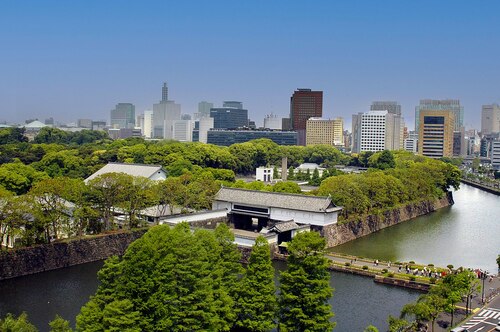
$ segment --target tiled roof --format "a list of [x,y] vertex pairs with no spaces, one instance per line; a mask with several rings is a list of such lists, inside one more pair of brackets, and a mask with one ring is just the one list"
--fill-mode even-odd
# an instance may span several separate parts
[[274,225],[270,230],[280,233],[296,229],[300,228],[299,224],[298,226],[294,221],[286,221],[282,222],[279,222]]
[[98,176],[109,173],[123,173],[134,176],[139,176],[149,178],[157,172],[161,170],[163,166],[157,165],[131,164],[120,163],[109,163],[103,167],[96,172],[89,176],[85,181],[86,182],[93,179]]
[[222,187],[215,197],[215,200],[231,202],[252,206],[275,207],[295,210],[317,212],[328,212],[342,209],[333,204],[330,197],[318,196],[313,196],[261,191],[236,188],[230,188]]

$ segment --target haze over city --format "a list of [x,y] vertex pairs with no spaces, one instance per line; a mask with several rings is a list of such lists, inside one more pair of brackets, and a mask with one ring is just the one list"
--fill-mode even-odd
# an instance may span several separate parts
[[420,99],[459,99],[465,110],[465,127],[479,129],[481,105],[500,101],[498,55],[500,50],[498,18],[500,3],[496,1],[420,1],[416,2],[386,1],[303,2],[295,1],[215,1],[158,1],[140,2],[98,1],[58,2],[16,1],[2,4],[0,10],[0,121],[23,123],[28,118],[52,118],[62,122],[71,122],[78,118],[109,119],[109,111],[119,102],[135,103],[137,114],[151,108],[160,98],[161,82],[168,81],[170,98],[182,105],[182,113],[197,112],[198,101],[207,100],[220,106],[223,100],[240,100],[249,111],[249,117],[259,125],[266,114],[289,115],[291,93],[298,87],[324,91],[324,117],[345,117],[345,128],[350,129],[351,114],[367,111],[374,100],[392,100],[400,102],[408,128],[413,128],[414,110]]

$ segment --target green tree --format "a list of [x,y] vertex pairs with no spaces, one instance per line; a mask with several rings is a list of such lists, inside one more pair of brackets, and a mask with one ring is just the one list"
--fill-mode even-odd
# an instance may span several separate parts
[[278,168],[279,167],[275,166],[273,168],[273,179],[275,179],[275,180],[279,179],[279,175]]
[[365,332],[379,332],[379,331],[375,326],[371,325],[370,325],[366,327],[364,331]]
[[294,180],[295,178],[294,170],[293,166],[290,166],[288,170],[288,172],[287,179],[290,180]]
[[280,310],[279,315],[280,329],[291,332],[308,331],[331,331],[336,325],[329,320],[333,315],[328,301],[332,295],[332,289],[329,284],[330,276],[328,269],[328,259],[324,256],[325,240],[317,232],[301,232],[290,243],[288,248],[289,254],[287,261],[288,269],[282,273],[280,279],[281,283],[279,301]]
[[50,332],[71,332],[73,331],[71,327],[69,322],[58,315],[57,315],[56,316],[50,323],[49,321]]
[[383,150],[382,152],[378,152],[369,157],[368,164],[370,167],[377,168],[383,170],[389,169],[390,168],[394,168],[396,165],[395,159],[391,151],[387,150]]
[[38,331],[34,325],[29,322],[27,314],[23,312],[17,318],[11,314],[7,314],[5,318],[0,320],[0,331],[5,332],[36,332]]
[[416,327],[414,323],[409,322],[404,319],[399,318],[389,315],[388,320],[389,328],[389,332],[414,332]]
[[[125,330],[129,328],[145,331],[228,331],[232,323],[230,315],[233,311],[231,299],[223,286],[226,272],[221,262],[222,249],[213,232],[206,230],[197,230],[193,233],[187,224],[183,223],[171,228],[167,226],[154,226],[143,236],[131,244],[121,258],[113,258],[107,261],[98,276],[101,283],[96,293],[82,309],[77,318],[77,331]],[[117,319],[123,315],[127,319]]]
[[315,186],[319,186],[321,182],[321,180],[319,175],[319,171],[316,167],[313,172],[312,176],[309,182],[309,184]]
[[239,317],[235,324],[243,331],[271,331],[276,325],[275,319],[277,311],[277,306],[276,291],[274,281],[274,270],[270,256],[270,247],[265,237],[259,236],[256,240],[251,253],[246,271],[242,280],[241,286],[237,296],[237,305],[236,310]]
[[407,317],[411,315],[415,317],[417,324],[421,325],[426,321],[431,321],[431,331],[434,332],[434,323],[439,314],[446,308],[446,300],[438,294],[432,293],[420,296],[416,303],[411,303],[404,306],[401,313],[401,318]]
[[300,187],[297,183],[290,181],[281,181],[272,186],[272,190],[273,192],[292,193],[299,194],[302,192]]

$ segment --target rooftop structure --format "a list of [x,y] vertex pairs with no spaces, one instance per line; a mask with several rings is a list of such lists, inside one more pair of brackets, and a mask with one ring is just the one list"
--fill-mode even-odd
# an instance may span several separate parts
[[124,173],[133,176],[138,176],[147,178],[153,180],[164,180],[166,177],[166,173],[163,169],[161,165],[151,165],[137,164],[115,163],[109,163],[94,173],[84,180],[85,183],[101,175],[109,173]]

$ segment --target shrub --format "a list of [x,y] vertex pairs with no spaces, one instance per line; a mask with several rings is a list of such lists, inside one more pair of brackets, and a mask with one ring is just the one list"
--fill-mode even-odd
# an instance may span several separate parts
[[388,273],[388,277],[392,278],[393,276],[394,278],[394,273],[390,272],[392,273]]
[[410,282],[411,281],[415,281],[416,279],[416,277],[412,275],[412,276],[409,277]]
[[451,264],[450,264],[446,266],[448,267],[447,268],[451,270],[455,267]]
[[409,264],[415,264],[415,261],[409,261]]
[[345,262],[344,266],[345,265],[347,267],[349,267],[351,264],[349,262]]
[[432,277],[429,279],[429,280],[431,284],[435,284],[436,282],[436,278]]
[[387,273],[388,271],[388,269],[384,268],[383,270],[382,268],[382,273]]
[[431,263],[431,264],[426,265],[429,267],[434,267],[434,264]]
[[361,268],[364,270],[368,270],[368,266],[366,265],[365,265]]

